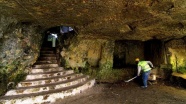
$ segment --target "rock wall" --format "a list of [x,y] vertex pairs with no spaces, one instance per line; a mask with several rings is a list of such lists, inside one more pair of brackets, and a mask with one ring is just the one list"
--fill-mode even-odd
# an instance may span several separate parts
[[154,64],[153,65],[157,67],[158,66],[163,63],[164,63],[164,58],[165,60],[164,56],[164,52],[163,49],[164,51],[164,46],[162,41],[157,39],[153,39],[148,41],[147,41],[143,44],[145,44],[144,47],[144,53],[145,59],[150,61]]
[[166,46],[167,51],[166,49],[167,60],[169,64],[172,64],[172,68],[174,72],[175,71],[181,73],[186,73],[186,38],[182,38],[180,39],[176,39],[169,41],[165,44]]
[[131,65],[135,65],[136,64],[135,61],[136,58],[144,59],[144,43],[140,41],[134,41],[124,40],[120,40],[122,41],[117,41],[115,42],[114,57],[114,64],[116,67],[119,66]]
[[100,69],[103,70],[111,70],[113,67],[113,58],[114,48],[115,44],[114,41],[110,40],[106,40],[102,45],[101,56],[99,64]]
[[[91,67],[99,67],[100,63],[102,63],[103,62],[103,49],[105,49],[107,40],[98,39],[96,40],[86,39],[74,37],[71,41],[70,39],[71,43],[70,46],[63,49],[61,53],[61,55],[65,60],[65,65],[68,69],[68,67],[75,68],[82,67],[86,67],[86,65],[89,65]],[[112,60],[112,58],[108,59],[111,60]],[[99,60],[101,60],[102,58],[102,61]]]
[[124,73],[121,73],[121,70],[117,71],[119,70],[114,71],[113,68],[113,56],[115,43],[113,40],[99,39],[87,39],[80,37],[76,37],[76,36],[68,42],[66,43],[70,43],[70,45],[62,50],[61,55],[63,60],[66,60],[62,62],[65,62],[65,67],[74,69],[76,71],[84,72],[88,74],[90,74],[98,79],[99,79],[99,81],[109,82],[113,82],[123,78]]
[[25,74],[26,70],[25,68],[30,66],[37,60],[42,42],[42,36],[39,32],[39,27],[33,25],[29,23],[17,23],[17,21],[11,18],[4,18],[3,15],[0,19],[0,80],[1,85],[2,83],[6,86],[7,83],[12,81],[13,82],[17,82],[17,81],[22,79],[24,74]]
[[[75,38],[72,39],[72,40],[68,40],[68,45],[70,43],[70,45],[69,47],[63,49],[63,50],[61,53],[62,57],[66,60],[66,65],[65,65],[67,68],[70,67],[74,68],[79,67],[85,67],[86,65],[87,64],[91,66],[92,67],[102,67],[103,63],[110,63],[110,68],[112,69],[114,61],[115,61],[113,56],[122,57],[124,54],[125,58],[125,63],[123,64],[131,65],[135,65],[135,58],[139,57],[140,59],[144,59],[144,42],[138,41],[129,41],[125,40],[125,41],[115,41],[100,39],[95,40],[91,39]],[[69,41],[71,41],[71,43],[70,42]]]

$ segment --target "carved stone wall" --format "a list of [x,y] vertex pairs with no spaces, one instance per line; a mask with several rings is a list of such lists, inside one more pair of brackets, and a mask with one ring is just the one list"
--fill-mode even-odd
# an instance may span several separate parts
[[184,73],[186,73],[186,42],[185,38],[181,38],[183,39],[175,39],[167,42],[166,45],[167,50],[166,54],[168,58],[168,62],[173,65],[172,66],[173,71]]
[[114,58],[114,63],[115,67],[123,67],[129,65],[134,65],[136,64],[135,61],[136,58],[139,58],[143,60],[144,58],[144,42],[140,41],[134,41],[130,40],[132,41],[126,40],[119,40],[121,41],[116,41],[115,43]]
[[[26,73],[29,71],[25,69],[27,69],[36,61],[39,55],[40,50],[42,42],[42,35],[38,32],[40,31],[41,32],[40,28],[36,26],[29,23],[17,23],[15,19],[11,18],[7,18],[1,17],[0,20],[0,78],[1,76],[0,81],[1,85],[2,83],[5,85],[6,88],[6,84],[11,81],[16,82],[22,78],[23,78],[24,73]],[[4,85],[3,87],[1,86],[3,89]],[[1,94],[1,90],[0,92]]]

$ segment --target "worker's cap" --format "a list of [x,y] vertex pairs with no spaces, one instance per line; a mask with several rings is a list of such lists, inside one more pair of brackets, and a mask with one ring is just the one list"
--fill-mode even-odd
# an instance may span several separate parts
[[136,58],[135,61],[139,61],[139,58]]

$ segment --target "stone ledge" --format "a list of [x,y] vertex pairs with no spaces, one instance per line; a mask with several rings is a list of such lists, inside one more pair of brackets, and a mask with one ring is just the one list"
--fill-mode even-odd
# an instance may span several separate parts
[[174,72],[170,75],[172,75],[170,79],[170,80],[173,85],[179,86],[185,88],[186,88],[186,82],[185,84],[186,80],[186,74],[182,74]]
[[182,77],[180,78],[186,79],[186,74],[176,73],[178,72],[174,72],[173,71],[172,76],[178,77]]

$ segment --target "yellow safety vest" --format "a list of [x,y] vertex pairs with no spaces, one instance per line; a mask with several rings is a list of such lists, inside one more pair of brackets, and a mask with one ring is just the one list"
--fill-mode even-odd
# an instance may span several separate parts
[[139,61],[138,66],[141,66],[143,72],[147,72],[147,71],[151,70],[151,68],[147,62],[145,61]]

